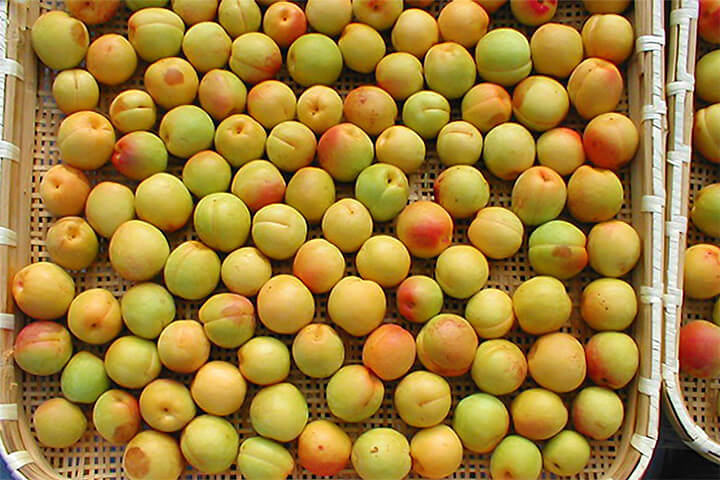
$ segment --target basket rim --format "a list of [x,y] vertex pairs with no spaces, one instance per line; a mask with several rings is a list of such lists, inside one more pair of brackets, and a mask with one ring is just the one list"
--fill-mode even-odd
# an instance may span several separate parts
[[698,0],[672,0],[669,18],[669,37],[667,95],[671,106],[669,110],[670,135],[668,140],[667,161],[668,196],[667,201],[667,237],[666,241],[667,269],[665,296],[664,345],[663,352],[663,395],[671,422],[684,443],[710,461],[720,464],[720,443],[710,438],[707,433],[690,415],[681,390],[679,376],[678,335],[682,320],[683,298],[683,252],[687,245],[690,170],[692,158],[692,127],[694,116],[694,76],[697,46]]
[[[646,240],[643,250],[643,267],[636,269],[633,279],[641,304],[637,322],[643,325],[645,341],[640,346],[646,366],[643,377],[639,373],[631,387],[626,405],[631,401],[624,424],[623,446],[606,475],[617,480],[641,478],[648,467],[658,440],[660,411],[662,302],[664,262],[664,226],[665,170],[664,166],[666,122],[663,81],[665,32],[663,0],[640,1],[635,2],[633,24],[636,30],[636,50],[628,70],[637,69],[627,84],[633,84],[638,104],[631,115],[642,132],[640,150],[633,165],[632,188],[642,194],[633,195],[633,224],[637,221]],[[18,402],[18,394],[22,387],[18,383],[12,353],[14,338],[18,329],[15,323],[14,306],[9,290],[10,271],[22,263],[21,249],[3,244],[0,236],[0,269],[7,280],[0,289],[0,303],[7,314],[0,314],[0,345],[2,352],[0,387],[0,455],[9,467],[14,479],[64,478],[53,471],[36,442]],[[31,22],[39,13],[39,2],[21,2],[0,0],[0,68],[5,57],[13,58],[25,68],[25,80],[13,77],[7,78],[8,92],[15,93],[1,98],[0,123],[5,138],[17,145],[30,145],[34,134],[33,124],[36,87],[36,61],[29,43]],[[22,221],[16,218],[23,208],[12,208],[12,199],[28,200],[31,192],[23,191],[23,182],[15,181],[31,171],[32,156],[22,151],[22,162],[13,162],[0,156],[0,225],[21,234],[16,225]],[[14,114],[3,117],[9,106]],[[3,174],[11,168],[13,176]]]

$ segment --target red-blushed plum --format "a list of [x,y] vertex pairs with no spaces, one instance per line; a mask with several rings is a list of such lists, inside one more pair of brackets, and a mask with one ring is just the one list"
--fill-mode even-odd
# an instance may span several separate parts
[[512,104],[510,95],[502,86],[491,83],[479,83],[471,88],[465,95],[462,100],[461,105],[462,119],[470,123],[483,133],[486,133],[499,124],[504,123],[510,120],[512,113]]
[[379,327],[371,333],[365,341],[362,352],[363,364],[370,369],[381,379],[387,381],[398,379],[407,373],[415,362],[416,351],[415,340],[412,334],[397,324],[386,324]]
[[21,369],[33,375],[45,376],[55,374],[61,371],[70,358],[73,350],[70,334],[63,326],[55,322],[45,321],[36,321],[28,324],[20,330],[15,340],[13,354],[15,361]]
[[[253,84],[274,78],[282,66],[282,55],[279,47],[269,36],[258,32],[247,32],[240,35],[233,41],[229,63],[230,69],[244,82]],[[251,3],[246,0],[238,3]],[[223,24],[222,18],[219,23]]]
[[239,197],[248,207],[251,212],[255,212],[269,204],[282,202],[286,189],[285,181],[282,175],[275,165],[265,160],[253,160],[243,165],[236,173],[233,179],[231,187],[232,193]]
[[398,216],[396,226],[396,234],[413,256],[421,258],[431,258],[437,256],[451,244],[453,232],[453,220],[446,210],[436,203],[429,201],[416,201],[406,206]]
[[637,151],[639,144],[639,135],[636,125],[627,117],[618,113],[606,113],[597,116],[586,125],[583,135],[583,142],[588,160],[597,167],[618,170],[631,162]]
[[549,21],[554,17],[558,4],[558,0],[510,0],[510,6],[514,17],[521,23],[525,25],[534,26],[540,25]]
[[679,355],[680,367],[683,372],[699,378],[714,378],[720,374],[720,327],[704,320],[690,322],[680,329],[679,340]]
[[111,160],[117,171],[133,180],[143,180],[154,174],[162,172],[167,168],[167,151],[163,141],[153,133],[144,131],[134,131],[122,137],[116,142]]
[[307,32],[307,22],[305,13],[299,6],[294,3],[284,1],[280,1],[269,6],[264,15],[262,24],[264,32],[268,35],[282,48],[287,48],[299,37]]
[[317,420],[308,423],[299,437],[297,451],[298,463],[311,473],[322,476],[335,476],[349,464],[352,447],[352,442],[349,436],[337,425],[327,420]]
[[351,123],[341,123],[331,127],[323,133],[318,142],[317,149],[317,160],[320,166],[327,171],[337,182],[349,182],[354,181],[361,171],[370,165],[374,158],[374,147],[372,141],[362,129]]

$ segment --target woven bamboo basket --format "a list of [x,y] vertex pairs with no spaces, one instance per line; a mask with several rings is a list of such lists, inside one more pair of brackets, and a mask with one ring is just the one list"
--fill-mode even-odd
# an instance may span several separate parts
[[668,116],[670,128],[667,153],[667,237],[666,252],[667,266],[665,308],[665,324],[663,368],[664,394],[668,415],[678,433],[685,443],[712,462],[720,463],[720,420],[717,409],[720,392],[720,379],[703,380],[680,373],[678,357],[678,331],[685,322],[700,319],[710,319],[713,302],[683,299],[683,269],[684,251],[687,245],[706,242],[718,244],[716,240],[703,234],[688,222],[690,199],[705,185],[720,182],[720,169],[692,153],[692,129],[695,109],[705,105],[694,99],[694,74],[696,61],[703,54],[713,49],[712,45],[697,39],[698,0],[673,0],[669,17],[670,32],[668,54],[667,94],[669,101]]
[[[31,50],[29,26],[43,10],[62,7],[58,0],[0,1],[0,73],[5,74],[0,100],[4,106],[0,196],[0,270],[5,281],[0,289],[0,304],[6,313],[0,314],[2,356],[0,390],[0,451],[17,479],[122,479],[122,447],[108,444],[90,426],[80,442],[67,450],[38,447],[30,420],[33,411],[43,400],[60,394],[59,376],[35,377],[16,369],[12,356],[14,336],[27,320],[15,309],[8,287],[10,277],[25,264],[47,259],[44,236],[53,219],[43,206],[37,188],[45,171],[60,160],[54,138],[62,116],[49,93],[53,73],[37,63]],[[630,332],[638,343],[641,355],[639,376],[620,393],[625,403],[625,420],[621,431],[607,441],[593,441],[591,461],[579,479],[640,479],[650,461],[658,437],[662,308],[663,257],[665,109],[663,87],[664,9],[662,0],[639,0],[628,15],[636,31],[638,49],[624,69],[628,93],[619,108],[633,118],[641,133],[641,147],[631,166],[620,173],[626,196],[619,218],[631,222],[642,237],[643,253],[640,263],[629,277],[640,297],[640,312]],[[99,258],[88,270],[73,274],[79,290],[103,286],[119,297],[130,285],[114,273],[107,258],[107,243],[102,240]],[[510,292],[532,274],[525,245],[512,259],[491,262],[490,286]],[[392,398],[395,382],[387,382],[380,412],[360,424],[339,424],[353,437],[372,427],[391,426],[407,434],[413,434],[393,409]],[[306,394],[311,419],[332,417],[324,401],[325,380],[309,379],[293,369],[288,379]],[[431,144],[423,171],[411,176],[411,200],[433,198],[433,180],[442,168]],[[585,341],[593,334],[580,318],[577,308],[582,287],[598,276],[588,270],[566,284],[575,306],[570,324],[564,328]],[[489,478],[489,456],[465,452],[464,462],[453,478]],[[579,1],[561,1],[555,20],[579,28],[588,14]],[[491,205],[509,206],[512,184],[485,175],[491,184]],[[461,398],[478,391],[468,375],[451,380],[454,406]],[[345,72],[336,86],[343,95],[358,84],[373,83],[373,77]],[[248,399],[242,409],[230,418],[243,438],[253,435],[248,419]],[[125,32],[128,11],[121,11],[112,23],[91,30],[93,36],[110,31]],[[344,336],[347,363],[358,363],[361,357],[362,340]],[[491,17],[493,27],[510,26],[529,32],[514,21],[507,5]],[[197,318],[198,302],[177,301],[178,318]],[[109,166],[91,174],[92,182],[109,179],[126,182]],[[527,352],[534,338],[515,329],[508,336]],[[411,274],[433,274],[433,262],[413,259]],[[327,295],[316,296],[316,321],[325,322]],[[236,352],[213,347],[211,358],[236,362]],[[168,237],[172,246],[195,236],[193,229],[187,228]],[[457,222],[453,242],[467,243],[467,222]],[[99,109],[104,112],[119,88],[103,89]],[[393,292],[388,292],[387,321],[398,321]],[[464,303],[448,299],[444,311],[464,313]],[[583,121],[572,112],[565,124],[582,130]],[[291,477],[297,479],[316,478],[297,466]],[[289,272],[288,262],[272,264],[274,273]],[[393,225],[379,224],[374,233],[393,233]],[[239,478],[234,466],[229,472],[215,476],[219,479]],[[183,479],[207,478],[188,468]],[[355,473],[348,468],[338,477],[355,479]],[[354,273],[353,257],[346,257],[348,273]],[[188,383],[190,376],[162,373]],[[172,161],[169,170],[177,174],[182,164]],[[279,78],[300,90],[283,72]],[[429,7],[436,15],[444,0]],[[453,105],[453,119],[459,118],[458,104]],[[310,237],[320,236],[319,228],[312,227]],[[351,190],[340,188],[338,196],[347,196]],[[129,83],[141,85],[140,73]],[[292,340],[290,336],[278,336],[289,345]],[[258,390],[250,385],[247,399]],[[417,334],[419,327],[403,324]],[[260,325],[257,334],[270,334]],[[102,355],[102,349],[89,349]]]

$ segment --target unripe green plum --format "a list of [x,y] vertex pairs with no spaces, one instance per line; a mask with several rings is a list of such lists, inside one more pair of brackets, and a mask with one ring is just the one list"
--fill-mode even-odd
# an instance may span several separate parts
[[198,241],[188,241],[181,244],[172,251],[167,258],[163,271],[164,280],[169,291],[175,295],[188,300],[198,300],[207,296],[215,289],[220,277],[220,260],[215,252]]
[[365,432],[357,438],[352,449],[351,459],[354,469],[363,480],[369,480],[377,478],[382,478],[386,480],[401,480],[410,472],[412,461],[410,454],[410,447],[406,438],[399,432],[390,428],[374,428]]
[[63,371],[61,378],[61,389],[64,395],[68,400],[79,403],[93,404],[101,394],[110,388],[110,380],[106,373],[102,360],[90,352],[82,351],[74,355],[67,364]]
[[265,437],[282,442],[289,442],[298,437],[306,425],[308,418],[308,408],[306,400],[302,393],[293,385],[289,383],[282,383],[263,388],[254,397],[250,405],[250,422],[254,430]]

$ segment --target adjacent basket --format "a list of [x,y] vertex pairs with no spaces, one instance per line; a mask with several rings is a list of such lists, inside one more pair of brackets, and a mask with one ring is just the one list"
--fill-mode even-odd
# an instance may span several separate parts
[[[122,447],[108,445],[91,427],[76,446],[59,450],[38,447],[29,420],[35,407],[44,399],[59,394],[59,377],[32,377],[15,368],[12,355],[14,336],[27,319],[16,313],[8,287],[12,275],[27,262],[46,259],[44,237],[52,219],[43,207],[36,189],[45,170],[59,161],[54,139],[61,116],[49,94],[51,72],[36,63],[30,45],[30,27],[42,9],[62,6],[58,0],[0,1],[0,72],[5,76],[0,89],[2,137],[0,144],[1,172],[0,201],[0,271],[6,280],[0,288],[0,319],[2,358],[0,365],[0,451],[16,479],[122,479]],[[632,222],[643,240],[643,256],[631,280],[640,298],[639,314],[631,332],[639,345],[641,357],[639,375],[621,394],[625,401],[625,420],[622,431],[607,441],[593,441],[591,462],[579,478],[640,479],[646,470],[658,438],[662,313],[664,194],[665,107],[663,85],[664,5],[661,0],[638,0],[631,18],[637,35],[637,50],[627,67],[628,98],[621,108],[633,118],[641,133],[641,147],[631,167],[619,173],[625,189],[625,202],[619,218]],[[490,286],[510,291],[532,275],[525,247],[513,259],[491,263]],[[129,285],[114,274],[107,260],[106,246],[103,242],[98,262],[86,271],[74,275],[79,289],[103,286],[119,296]],[[361,424],[340,424],[354,437],[370,427],[391,426],[411,435],[392,407],[393,382],[388,382],[381,411]],[[289,377],[307,396],[311,418],[331,418],[324,401],[325,380],[313,380],[294,372]],[[441,169],[433,145],[428,145],[428,166],[423,172],[412,176],[412,199],[432,198],[433,180]],[[581,321],[577,307],[582,287],[598,276],[587,271],[566,284],[576,307],[568,329],[585,341],[593,332]],[[489,456],[466,453],[463,464],[452,478],[489,478]],[[581,26],[585,15],[581,1],[561,2],[555,21]],[[488,177],[491,182],[491,204],[509,206],[511,185]],[[478,390],[467,376],[451,380],[454,402]],[[372,77],[345,73],[337,86],[343,94],[358,84],[372,82]],[[247,400],[243,409],[231,418],[243,438],[253,434],[247,419]],[[360,361],[361,341],[346,336],[346,363]],[[518,26],[506,6],[492,18],[494,26]],[[178,301],[178,318],[196,318],[198,303]],[[413,260],[412,274],[432,274],[433,262]],[[513,330],[510,337],[526,351],[534,338]],[[466,244],[467,222],[458,223],[453,241]],[[212,358],[235,362],[235,352],[213,350]],[[316,321],[323,322],[327,295],[318,297]],[[188,228],[169,237],[173,246],[193,235]],[[463,313],[463,302],[446,301],[446,311]],[[128,13],[101,31],[122,30]],[[388,321],[397,320],[393,295],[389,295]],[[90,177],[119,179],[110,167]],[[117,91],[104,92],[100,104],[104,109]],[[315,478],[298,466],[291,478]],[[583,124],[577,116],[569,117],[569,125],[581,129]],[[188,469],[183,479],[208,478]],[[393,232],[392,225],[377,225],[376,232]],[[234,469],[215,478],[238,478]],[[353,470],[345,470],[338,478],[355,478]],[[445,2],[437,1],[430,9],[436,14]],[[275,265],[276,272],[287,271],[287,263]],[[352,257],[348,257],[348,272],[354,272]],[[312,228],[310,236],[318,236],[318,228]],[[248,398],[257,390],[250,386]],[[175,376],[187,382],[189,376]],[[418,327],[405,325],[416,333]],[[258,334],[269,333],[261,327]]]
[[720,383],[718,379],[704,380],[679,373],[678,335],[681,325],[690,320],[709,319],[712,302],[683,299],[683,263],[686,244],[714,241],[687,223],[690,197],[706,184],[720,182],[720,169],[692,153],[692,131],[695,105],[694,98],[694,72],[697,58],[711,49],[709,44],[697,41],[698,0],[673,0],[669,16],[670,38],[668,57],[667,93],[669,100],[668,116],[670,125],[667,155],[667,219],[665,321],[663,368],[664,396],[669,416],[676,430],[685,443],[712,462],[720,463],[720,421],[717,410]]

